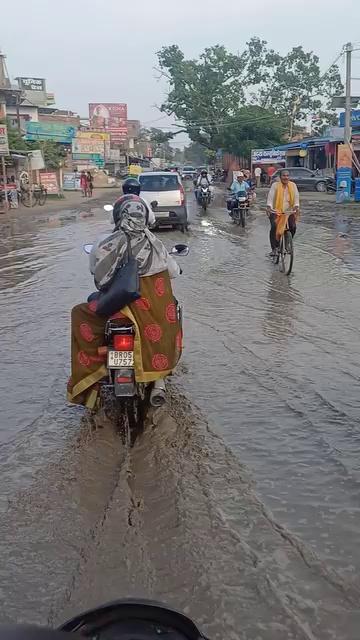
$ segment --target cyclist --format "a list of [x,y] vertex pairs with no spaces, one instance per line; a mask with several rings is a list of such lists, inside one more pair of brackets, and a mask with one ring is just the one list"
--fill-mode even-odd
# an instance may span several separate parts
[[271,225],[270,230],[271,257],[275,254],[276,248],[278,243],[276,239],[276,212],[283,212],[293,211],[288,220],[289,230],[294,238],[296,231],[296,220],[299,214],[299,204],[300,206],[299,193],[296,184],[289,179],[289,173],[287,169],[280,170],[280,181],[274,181],[268,193],[266,211]]

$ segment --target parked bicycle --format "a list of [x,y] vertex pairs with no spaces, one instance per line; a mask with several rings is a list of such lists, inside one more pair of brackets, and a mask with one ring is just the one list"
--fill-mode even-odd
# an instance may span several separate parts
[[276,226],[277,230],[276,232],[278,244],[273,257],[273,263],[279,265],[279,270],[289,276],[293,268],[294,256],[293,238],[289,228],[289,219],[290,215],[294,215],[294,211],[283,212],[271,211],[277,216],[276,221]]
[[19,199],[22,204],[26,207],[33,207],[37,205],[42,206],[44,205],[47,199],[47,192],[46,188],[42,185],[39,186],[35,186],[31,191],[31,189],[27,189],[22,186],[19,192]]

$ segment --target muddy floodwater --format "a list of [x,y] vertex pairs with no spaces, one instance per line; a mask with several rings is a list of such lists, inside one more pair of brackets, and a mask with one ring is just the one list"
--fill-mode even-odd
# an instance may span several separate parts
[[[200,214],[189,191],[191,230],[186,236],[191,252],[181,263],[183,274],[175,284],[177,297],[184,303],[185,354],[169,386],[169,406],[149,415],[147,427],[131,452],[124,450],[110,423],[92,432],[81,408],[67,406],[64,393],[69,369],[69,310],[91,292],[91,280],[82,246],[110,227],[103,209],[62,211],[29,219],[24,211],[0,220],[0,335],[1,351],[0,484],[0,610],[2,620],[57,624],[80,610],[119,597],[138,595],[163,600],[191,614],[211,638],[258,640],[358,640],[360,625],[360,391],[360,219],[354,210],[344,211],[331,204],[307,196],[296,238],[294,272],[288,279],[268,260],[268,223],[259,204],[252,211],[245,230],[232,225],[224,207],[224,194],[219,190],[207,215]],[[179,232],[169,231],[159,233],[168,248],[185,237]]]

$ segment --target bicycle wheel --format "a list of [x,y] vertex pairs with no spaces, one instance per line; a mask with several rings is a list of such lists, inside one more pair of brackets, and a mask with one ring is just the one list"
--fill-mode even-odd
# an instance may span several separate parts
[[46,190],[42,190],[39,194],[38,199],[38,203],[41,207],[42,206],[45,204],[47,197],[47,192]]
[[[23,192],[21,196],[21,202],[25,207],[29,207],[33,206],[30,196],[30,192]],[[31,199],[34,200],[34,198]]]
[[290,275],[293,265],[294,254],[293,249],[293,244],[292,235],[288,229],[283,235],[280,241],[280,251],[279,249],[280,258],[279,269],[286,275]]

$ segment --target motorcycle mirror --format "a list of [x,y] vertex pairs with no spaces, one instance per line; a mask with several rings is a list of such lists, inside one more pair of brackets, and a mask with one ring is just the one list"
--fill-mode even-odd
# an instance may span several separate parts
[[184,244],[176,244],[171,250],[169,254],[183,257],[188,255],[190,250],[188,245]]
[[113,205],[109,204],[105,204],[107,205],[104,205],[103,209],[108,212],[112,212],[114,208]]
[[83,244],[83,249],[85,253],[90,254],[92,250],[93,246],[93,244],[85,244],[84,246]]
[[155,200],[151,202],[151,206],[152,208],[156,208],[158,206],[158,202]]

